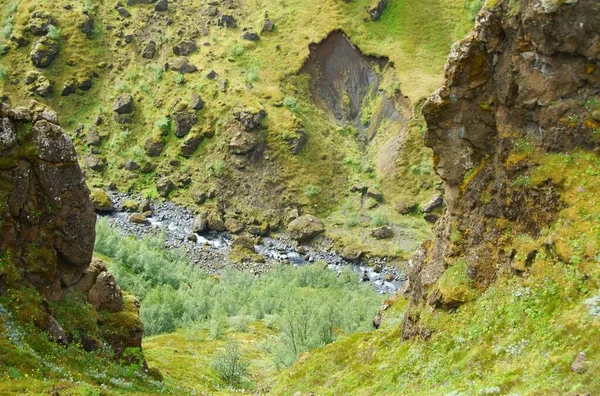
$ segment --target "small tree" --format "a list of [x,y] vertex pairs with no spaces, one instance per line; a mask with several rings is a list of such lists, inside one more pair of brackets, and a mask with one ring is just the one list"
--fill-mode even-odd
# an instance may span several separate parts
[[217,355],[213,361],[212,366],[217,372],[222,380],[226,382],[229,385],[235,387],[240,385],[245,377],[248,375],[248,363],[243,360],[239,346],[237,342],[232,341],[227,343],[224,353]]

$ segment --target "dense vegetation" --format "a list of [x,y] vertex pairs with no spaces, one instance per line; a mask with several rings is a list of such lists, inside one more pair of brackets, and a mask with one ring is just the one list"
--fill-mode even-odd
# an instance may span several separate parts
[[258,278],[247,272],[228,270],[218,277],[211,276],[189,264],[179,252],[164,249],[160,238],[140,240],[125,237],[118,231],[109,227],[106,221],[99,221],[97,228],[96,251],[109,259],[109,266],[123,289],[139,296],[141,303],[141,318],[145,326],[145,334],[150,335],[171,332],[179,328],[207,329],[211,340],[221,339],[228,328],[245,333],[252,321],[262,320],[278,334],[264,345],[272,355],[277,366],[288,366],[303,352],[330,343],[342,335],[372,328],[372,321],[383,298],[374,292],[369,285],[361,285],[355,273],[348,269],[338,276],[321,263],[303,267],[280,266]]

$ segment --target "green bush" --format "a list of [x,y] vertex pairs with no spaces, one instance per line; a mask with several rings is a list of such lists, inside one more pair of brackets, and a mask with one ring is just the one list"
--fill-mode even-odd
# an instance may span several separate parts
[[259,68],[255,66],[256,67],[252,67],[245,72],[244,77],[244,82],[247,84],[256,82],[260,80],[260,70]]
[[318,186],[310,185],[304,189],[304,195],[310,198],[313,198],[319,195],[321,191],[319,187]]
[[376,227],[379,227],[389,225],[389,221],[387,217],[385,215],[381,214],[377,213],[379,214],[375,214],[372,219],[372,225]]
[[226,382],[229,386],[236,387],[242,384],[244,379],[249,374],[248,363],[243,358],[238,344],[234,342],[229,342],[226,346],[226,348],[224,352],[216,356],[212,363],[212,367],[217,371],[222,380]]
[[257,278],[247,271],[227,270],[217,280],[190,264],[180,251],[164,249],[164,237],[140,240],[125,237],[119,232],[112,229],[103,218],[97,225],[96,251],[109,258],[108,266],[123,289],[135,294],[141,301],[140,315],[147,335],[159,334],[193,326],[208,329],[210,339],[221,339],[229,329],[236,331],[247,331],[251,320],[264,320],[268,327],[276,331],[278,335],[266,348],[279,366],[287,366],[295,360],[299,353],[330,343],[340,335],[371,329],[372,319],[376,314],[383,297],[375,293],[369,285],[360,284],[357,275],[349,268],[339,275],[321,266],[313,265],[299,267],[279,266]]
[[48,26],[48,30],[47,37],[48,37],[54,40],[59,40],[61,36],[60,28],[59,30],[55,25],[50,25]]

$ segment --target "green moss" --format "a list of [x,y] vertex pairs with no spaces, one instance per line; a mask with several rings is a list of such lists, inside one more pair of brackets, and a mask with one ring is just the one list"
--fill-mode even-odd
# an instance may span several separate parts
[[54,317],[62,326],[65,332],[76,340],[81,340],[82,336],[88,339],[98,338],[99,334],[97,323],[98,316],[96,312],[88,302],[86,296],[79,292],[73,292],[66,295],[60,300],[49,305]]

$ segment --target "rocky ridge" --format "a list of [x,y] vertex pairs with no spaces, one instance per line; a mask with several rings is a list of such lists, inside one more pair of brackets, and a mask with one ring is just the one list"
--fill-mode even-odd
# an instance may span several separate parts
[[[79,343],[87,351],[99,349],[105,342],[111,346],[117,358],[121,358],[126,348],[141,348],[143,328],[138,316],[139,303],[132,297],[124,296],[112,275],[100,260],[92,260],[96,218],[82,172],[78,164],[75,150],[69,138],[60,126],[55,112],[35,102],[31,102],[28,107],[12,108],[4,102],[0,104],[0,212],[0,290],[2,297],[0,304],[6,307],[21,325],[31,322],[41,331],[46,331],[56,342],[64,344]],[[77,306],[91,318],[98,317],[97,321],[68,316],[68,307]]]
[[[519,255],[514,247],[522,234],[533,240],[540,238],[542,229],[549,227],[565,207],[561,186],[549,176],[533,184],[530,172],[538,166],[536,162],[553,153],[567,153],[575,149],[594,153],[599,144],[597,133],[600,123],[595,104],[600,90],[600,14],[596,2],[590,0],[568,1],[521,1],[518,5],[505,0],[479,13],[476,28],[468,37],[455,45],[447,63],[445,85],[426,101],[423,111],[428,125],[426,144],[434,150],[435,170],[445,182],[447,210],[436,226],[435,239],[423,244],[411,260],[409,271],[410,306],[404,318],[402,336],[406,338],[430,334],[419,323],[419,312],[426,303],[438,308],[455,309],[473,296],[456,288],[441,288],[439,281],[454,265],[463,265],[475,291],[486,290],[501,273],[525,274],[538,253],[536,248]],[[556,242],[548,238],[543,243],[545,253],[558,260],[569,260],[559,256]]]

